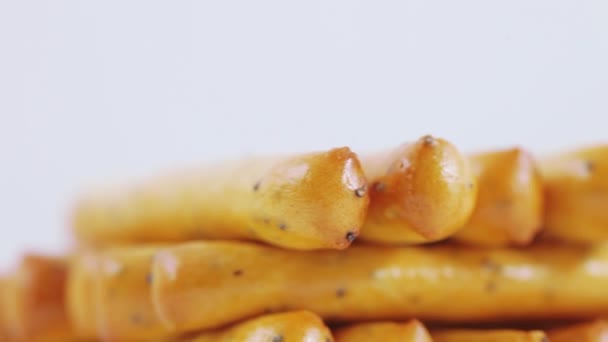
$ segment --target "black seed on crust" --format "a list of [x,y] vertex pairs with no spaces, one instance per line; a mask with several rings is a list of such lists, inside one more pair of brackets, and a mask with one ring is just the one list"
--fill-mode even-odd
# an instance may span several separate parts
[[351,243],[355,240],[357,236],[354,232],[350,231],[348,231],[346,235],[346,240],[350,243]]
[[428,146],[431,146],[435,144],[436,140],[433,136],[429,135],[427,135],[422,138],[424,144]]

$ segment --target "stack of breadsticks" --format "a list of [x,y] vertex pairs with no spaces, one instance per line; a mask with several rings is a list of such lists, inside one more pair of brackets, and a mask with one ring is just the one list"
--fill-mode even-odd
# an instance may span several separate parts
[[608,313],[608,146],[593,147],[538,160],[520,147],[467,156],[443,139],[428,136],[386,152],[358,156],[345,147],[322,152],[275,158],[258,158],[217,164],[88,195],[81,200],[74,211],[72,231],[78,242],[72,253],[62,258],[26,255],[16,271],[2,279],[0,305],[1,340],[10,341],[267,341],[272,342],[323,341],[604,341],[608,336],[608,324],[602,320]]

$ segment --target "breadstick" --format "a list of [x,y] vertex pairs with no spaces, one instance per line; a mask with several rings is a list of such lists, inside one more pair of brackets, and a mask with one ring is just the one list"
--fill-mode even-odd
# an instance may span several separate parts
[[385,322],[359,323],[335,330],[334,335],[336,342],[366,342],[371,341],[394,342],[432,342],[432,339],[424,325],[420,322],[416,320],[412,320],[405,323]]
[[294,311],[288,312],[264,315],[232,326],[214,331],[205,332],[194,338],[187,340],[193,342],[221,342],[244,341],[275,342],[329,342],[333,341],[331,333],[320,318],[316,315],[307,311]]
[[91,339],[97,337],[97,321],[94,294],[95,279],[99,271],[97,254],[92,252],[82,252],[72,257],[70,261],[66,287],[66,303],[67,313],[76,337],[83,339]]
[[6,290],[6,285],[5,285],[7,281],[4,277],[0,277],[0,341],[10,341],[9,336],[7,330],[7,323],[4,314],[3,305],[4,297],[4,293]]
[[596,320],[590,322],[552,329],[547,332],[550,342],[568,342],[572,341],[581,342],[602,342],[608,340],[608,323],[603,320]]
[[322,249],[345,249],[357,237],[366,214],[369,200],[365,178],[356,155],[345,147],[324,152],[281,158],[259,158],[220,164],[192,172],[159,179],[130,189],[120,189],[115,193],[90,197],[81,202],[75,213],[74,232],[81,241],[103,244],[120,242],[173,241],[200,239],[233,239],[262,241],[279,246],[301,250]]
[[362,164],[370,184],[370,205],[367,218],[361,233],[361,240],[389,244],[420,243],[441,240],[451,235],[461,228],[471,215],[476,200],[477,186],[466,157],[459,152],[452,144],[444,140],[426,135],[414,143],[403,145],[393,151],[362,157]]
[[465,329],[456,329],[452,330],[445,330],[437,331],[432,333],[433,341],[438,342],[484,342],[488,341],[499,342],[549,342],[549,340],[543,331],[504,330],[500,329],[485,330]]
[[472,167],[478,180],[479,189],[476,206],[470,219],[461,230],[456,233],[455,239],[472,244],[493,246],[508,245],[525,245],[530,243],[542,226],[543,210],[543,189],[540,174],[532,157],[528,152],[519,148],[497,151],[474,155],[471,159]]
[[343,252],[327,251],[311,253],[287,251],[265,246],[235,242],[193,242],[165,249],[158,254],[153,263],[152,297],[156,309],[164,323],[178,331],[184,331],[217,327],[273,310],[302,309],[313,311],[329,321],[347,321],[416,318],[442,322],[500,322],[516,320],[571,318],[592,318],[608,311],[608,244],[594,247],[537,245],[524,249],[477,249],[454,246],[398,247],[353,246]]
[[134,247],[115,248],[105,251],[99,255],[99,271],[95,278],[94,295],[97,323],[98,336],[105,340],[119,341],[126,340],[151,340],[167,337],[169,333],[159,320],[154,310],[150,294],[151,276],[150,269],[152,258],[158,247],[152,246],[138,246]]
[[545,181],[546,211],[545,219],[547,235],[567,241],[589,243],[608,239],[608,144],[567,152],[543,162],[542,172]]
[[18,269],[7,281],[3,290],[3,296],[2,303],[7,330],[12,338],[19,341],[70,341],[73,337],[64,306],[65,283],[67,270],[65,260],[36,255],[26,255],[22,259]]

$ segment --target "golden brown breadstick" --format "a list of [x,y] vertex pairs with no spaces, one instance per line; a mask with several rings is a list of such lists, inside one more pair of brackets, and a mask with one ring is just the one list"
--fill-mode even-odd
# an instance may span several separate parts
[[463,329],[451,329],[449,330],[441,330],[432,332],[433,341],[438,342],[484,342],[488,341],[497,342],[549,342],[549,340],[543,331],[534,330],[534,331],[513,330],[493,329],[489,330]]
[[96,310],[98,336],[104,340],[149,340],[158,339],[170,335],[159,320],[154,310],[150,294],[150,288],[152,281],[150,269],[152,258],[158,247],[150,246],[114,248],[99,254],[99,271],[95,277],[94,296],[94,306]]
[[596,320],[591,322],[578,324],[552,329],[547,332],[550,342],[568,342],[572,341],[581,342],[603,342],[608,340],[608,323],[603,320]]
[[367,218],[361,233],[361,240],[391,244],[432,242],[446,238],[461,228],[471,215],[476,199],[477,188],[475,179],[470,169],[467,159],[450,142],[426,135],[414,143],[404,145],[388,153],[380,153],[361,158],[362,164],[370,184],[370,205]]
[[74,230],[80,240],[101,244],[105,243],[155,241],[161,242],[198,239],[240,239],[264,241],[279,246],[297,249],[345,249],[357,237],[366,214],[369,200],[365,178],[356,155],[345,147],[328,151],[285,158],[260,158],[221,164],[185,174],[175,175],[111,194],[90,197],[81,202],[75,213]]
[[95,338],[97,335],[97,321],[94,294],[95,279],[99,271],[97,254],[92,252],[82,252],[72,257],[70,261],[66,287],[66,307],[68,316],[75,334],[78,338],[85,339]]
[[331,342],[333,339],[330,331],[320,318],[316,315],[307,311],[295,311],[289,312],[264,315],[229,327],[213,331],[205,332],[187,341],[196,342],[221,342],[244,341],[275,342]]
[[0,341],[10,341],[9,336],[7,330],[7,326],[4,314],[3,305],[5,288],[6,288],[5,284],[7,280],[3,277],[0,277]]
[[3,294],[2,303],[6,325],[9,335],[14,339],[20,341],[68,341],[72,339],[71,329],[66,314],[64,299],[67,268],[64,260],[37,255],[26,255],[22,259],[18,269],[7,281]]
[[475,208],[471,217],[462,230],[458,231],[454,238],[471,244],[495,246],[512,244],[517,245],[525,245],[530,243],[541,227],[543,215],[543,188],[540,174],[531,155],[518,147],[513,149],[497,151],[474,155],[471,159],[472,167],[478,180],[479,191]]
[[336,342],[366,342],[371,341],[394,342],[431,342],[432,339],[424,325],[420,322],[416,320],[412,320],[405,323],[385,322],[360,323],[337,329],[333,332]]
[[547,235],[553,236],[563,240],[588,243],[608,239],[608,144],[581,149],[560,155],[544,162],[542,166],[543,177],[545,181],[546,211],[545,219]]
[[444,322],[501,321],[568,318],[592,318],[608,311],[608,244],[594,247],[537,245],[525,249],[502,249],[464,248],[456,246],[396,247],[353,246],[345,251],[327,251],[311,253],[288,251],[270,247],[238,242],[193,242],[165,249],[158,254],[153,263],[152,298],[157,311],[165,323],[179,331],[217,327],[269,311],[296,308],[313,311],[325,319],[344,321],[416,318]]

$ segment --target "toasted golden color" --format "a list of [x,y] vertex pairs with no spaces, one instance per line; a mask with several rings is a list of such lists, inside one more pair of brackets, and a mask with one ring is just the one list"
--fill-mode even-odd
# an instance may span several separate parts
[[455,239],[472,244],[489,246],[514,245],[526,245],[530,243],[542,226],[543,212],[543,186],[539,171],[533,158],[528,152],[519,148],[497,151],[475,155],[471,157],[472,168],[478,180],[479,190],[476,205],[471,217],[463,229],[455,235]]
[[8,278],[2,293],[2,309],[7,331],[11,338],[18,341],[68,341],[73,339],[64,304],[65,292],[65,284],[67,269],[65,260],[36,255],[27,255],[23,257],[16,273]]
[[405,323],[387,322],[378,322],[354,324],[347,327],[336,329],[334,335],[336,342],[367,342],[371,341],[392,342],[431,342],[432,339],[424,325],[415,319]]
[[325,319],[344,321],[418,318],[424,320],[451,322],[501,321],[568,318],[592,318],[608,311],[608,271],[608,244],[593,247],[537,245],[524,249],[497,249],[465,248],[461,246],[393,247],[354,246],[342,252],[328,251],[310,253],[289,251],[247,243],[231,242],[197,242],[168,248],[158,254],[153,263],[152,297],[157,311],[167,325],[181,331],[218,327],[273,310],[295,308],[313,311]]
[[151,287],[152,279],[151,268],[152,258],[159,247],[147,246],[116,248],[105,251],[99,255],[99,271],[96,276],[93,296],[97,322],[97,335],[105,341],[126,341],[137,340],[141,341],[158,339],[169,335],[167,329],[160,321],[155,312],[151,298]]
[[320,318],[316,315],[307,311],[295,311],[289,312],[265,315],[225,328],[213,331],[206,332],[186,341],[199,342],[222,342],[245,341],[268,342],[329,342],[333,341],[331,333]]
[[1,276],[0,281],[0,341],[10,341],[9,336],[7,330],[7,323],[4,316],[5,312],[3,303],[5,299],[4,298],[4,291],[5,293],[7,279]]
[[485,342],[489,341],[496,342],[549,342],[549,340],[543,331],[500,330],[490,330],[457,329],[453,330],[447,330],[437,331],[432,333],[433,341],[438,342]]
[[545,181],[546,209],[545,217],[547,234],[566,241],[589,243],[608,239],[608,145],[600,145],[594,147],[581,149],[560,155],[544,162],[542,170]]
[[420,243],[441,240],[455,233],[469,218],[473,210],[477,194],[476,180],[470,169],[467,158],[462,154],[448,141],[430,136],[425,136],[413,143],[404,145],[388,153],[381,153],[362,158],[362,164],[370,184],[370,208],[361,235],[361,240],[389,244]]
[[94,289],[96,282],[96,278],[99,271],[99,259],[97,254],[93,252],[81,252],[71,258],[69,264],[69,270],[67,278],[66,291],[66,305],[67,313],[76,337],[83,339],[91,339],[97,336],[97,320],[94,293]]
[[608,323],[603,320],[596,320],[586,323],[582,323],[554,329],[548,331],[548,335],[551,342],[569,342],[573,341],[578,342],[603,342],[608,341]]
[[174,175],[108,194],[100,194],[86,198],[77,207],[74,217],[74,232],[81,241],[97,244],[107,244],[123,242],[161,242],[200,239],[230,239],[262,241],[282,247],[305,250],[318,249],[345,249],[358,235],[366,214],[369,200],[365,178],[357,156],[345,147],[322,152],[283,158],[259,158],[221,164],[188,173]]

